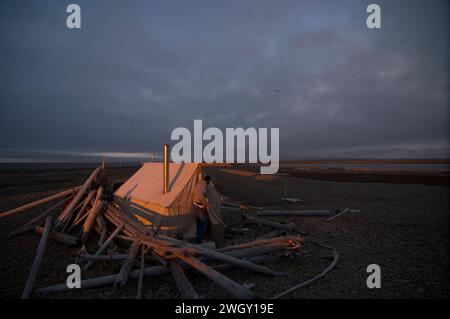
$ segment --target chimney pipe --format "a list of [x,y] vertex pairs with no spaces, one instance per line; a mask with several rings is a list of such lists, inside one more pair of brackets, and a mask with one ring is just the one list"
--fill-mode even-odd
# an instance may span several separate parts
[[164,144],[163,155],[164,156],[163,161],[163,193],[165,193],[169,192],[169,146],[168,144]]

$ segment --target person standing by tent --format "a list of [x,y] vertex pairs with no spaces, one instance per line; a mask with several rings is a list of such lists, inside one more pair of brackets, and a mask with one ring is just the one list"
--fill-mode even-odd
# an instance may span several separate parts
[[195,212],[197,217],[197,234],[196,243],[201,244],[203,241],[203,237],[208,227],[208,204],[207,197],[209,185],[211,181],[211,176],[205,176],[202,180],[198,182],[194,189],[193,194],[193,204],[195,208]]

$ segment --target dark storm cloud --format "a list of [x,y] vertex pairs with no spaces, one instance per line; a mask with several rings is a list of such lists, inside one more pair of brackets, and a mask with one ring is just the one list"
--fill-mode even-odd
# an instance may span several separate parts
[[378,1],[382,8],[382,30],[368,30],[365,25],[367,1],[186,1],[134,1],[128,3],[109,1],[76,1],[82,7],[82,30],[70,30],[65,27],[65,1],[2,1],[0,5],[1,67],[0,149],[6,152],[42,151],[75,153],[124,152],[145,153],[159,150],[162,144],[169,141],[172,129],[179,126],[191,128],[194,119],[203,119],[204,126],[231,127],[280,127],[280,156],[391,157],[443,157],[447,155],[448,95],[448,30],[447,3],[443,1]]

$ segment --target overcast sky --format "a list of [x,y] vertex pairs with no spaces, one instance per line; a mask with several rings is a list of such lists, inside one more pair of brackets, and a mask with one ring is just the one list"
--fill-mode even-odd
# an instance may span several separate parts
[[[118,156],[123,153],[147,153],[160,151],[162,144],[169,142],[172,130],[180,126],[192,128],[194,119],[202,119],[204,127],[280,127],[280,157],[361,158],[448,157],[449,146],[448,137],[448,1],[280,1],[216,0],[195,1],[78,1],[2,1],[0,5],[0,31],[1,39],[0,62],[0,160],[44,158],[109,153]],[[373,2],[381,5],[382,29],[375,30],[366,28],[366,6]],[[80,4],[83,28],[74,31],[66,27],[66,7],[70,3]]]

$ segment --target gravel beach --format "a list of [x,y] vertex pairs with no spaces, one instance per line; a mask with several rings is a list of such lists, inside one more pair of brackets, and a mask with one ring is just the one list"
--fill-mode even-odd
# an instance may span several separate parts
[[[254,285],[252,291],[265,298],[273,296],[294,285],[312,277],[328,266],[330,260],[322,258],[328,252],[312,244],[312,240],[332,246],[338,251],[340,258],[336,267],[322,279],[290,294],[286,298],[449,298],[448,274],[449,200],[447,186],[412,183],[348,182],[285,176],[277,176],[267,179],[234,174],[217,167],[205,168],[207,174],[212,176],[214,184],[224,196],[256,206],[285,207],[303,209],[341,209],[349,207],[362,212],[345,214],[331,221],[327,221],[323,218],[301,218],[281,217],[272,219],[279,221],[293,220],[301,231],[307,233],[304,246],[296,257],[288,258],[283,262],[267,265],[272,269],[283,272],[285,276],[274,278],[239,270],[223,271],[230,277],[242,284]],[[38,214],[49,204],[0,220],[0,298],[19,298],[25,283],[40,238],[34,233],[28,233],[9,240],[5,239],[9,233]],[[88,176],[90,169],[73,169],[43,170],[1,170],[0,199],[0,211],[4,211],[81,183]],[[65,282],[67,265],[74,262],[77,248],[71,248],[49,241],[36,283],[36,288]],[[123,289],[115,290],[111,287],[80,289],[51,295],[44,298],[135,298],[136,283],[131,283]],[[144,298],[180,298],[176,287],[169,275],[144,279]],[[200,295],[210,298],[228,298],[227,294],[205,278],[194,273],[187,274]],[[243,234],[227,231],[227,244],[245,241],[270,231],[268,227],[256,225],[245,225],[249,232]],[[369,264],[378,264],[381,268],[382,288],[369,290],[366,285],[367,276],[366,269]],[[115,273],[121,268],[118,263],[105,262],[82,274],[82,279]],[[120,181],[131,175],[137,168],[109,168],[112,179]],[[243,222],[237,212],[223,212],[224,218],[230,227],[237,227]],[[300,203],[288,204],[279,198],[293,197],[302,199]]]

